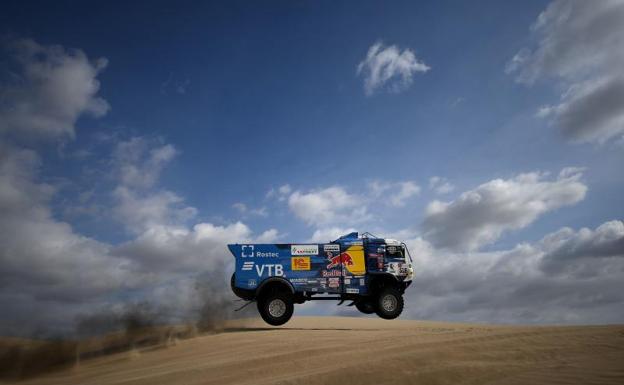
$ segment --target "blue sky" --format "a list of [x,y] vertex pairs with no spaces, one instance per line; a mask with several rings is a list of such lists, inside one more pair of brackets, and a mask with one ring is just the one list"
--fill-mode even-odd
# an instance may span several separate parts
[[[0,18],[4,47],[0,62],[3,82],[0,138],[12,152],[31,151],[41,161],[24,183],[34,186],[51,185],[55,192],[33,204],[50,211],[44,220],[51,226],[69,225],[72,237],[86,237],[107,250],[101,260],[114,256],[146,273],[163,274],[162,282],[178,279],[136,247],[180,235],[197,236],[193,226],[206,223],[224,231],[208,246],[204,260],[220,259],[218,248],[240,235],[263,240],[302,241],[354,229],[408,238],[432,255],[433,261],[498,258],[522,244],[537,248],[541,259],[552,250],[543,245],[545,237],[567,227],[583,240],[582,227],[600,237],[599,226],[609,222],[614,251],[595,260],[621,267],[620,229],[624,206],[622,99],[601,100],[599,90],[619,91],[621,55],[617,53],[623,30],[607,19],[622,12],[621,1],[607,2],[593,10],[579,2],[432,2],[282,2],[265,3],[237,2],[115,3],[92,4],[31,2],[7,2]],[[98,86],[75,97],[76,106],[61,130],[51,126],[30,130],[15,106],[28,105],[32,116],[57,115],[45,100],[70,97],[76,77],[58,75],[70,91],[51,96],[60,85],[45,88],[46,76],[28,78],[27,66],[40,60],[62,69],[64,58],[77,57],[75,49],[86,55],[77,65]],[[449,312],[446,304],[448,297],[432,295],[429,311],[414,310],[411,316],[501,322],[597,322],[623,319],[613,305],[603,307],[596,318],[569,305],[557,312],[536,311],[520,320],[518,308],[502,315],[494,302],[475,312]],[[137,290],[150,291],[158,282],[140,280],[125,291],[108,288],[74,302],[76,312]],[[200,255],[181,246],[173,258],[196,260]],[[139,182],[123,173],[131,169],[150,180]],[[2,256],[8,260],[16,247],[4,243]],[[179,276],[188,279],[189,272],[210,268],[200,263]],[[35,54],[19,61],[30,50],[24,40],[36,44]],[[450,272],[422,269],[439,278]],[[373,80],[375,68],[388,78]],[[87,105],[97,99],[104,102],[93,109]],[[237,223],[249,232],[232,230]],[[4,302],[15,301],[7,290]],[[150,238],[158,230],[163,238]]]

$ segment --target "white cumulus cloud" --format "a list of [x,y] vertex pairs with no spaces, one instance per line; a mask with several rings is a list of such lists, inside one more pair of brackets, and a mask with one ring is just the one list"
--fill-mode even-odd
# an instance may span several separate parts
[[367,208],[362,197],[346,192],[343,188],[336,186],[327,188],[309,191],[309,192],[294,191],[288,198],[288,205],[292,212],[299,218],[308,224],[320,226],[329,224],[344,223],[355,223],[365,221],[368,217]]
[[437,176],[434,176],[429,179],[429,188],[438,194],[446,194],[452,192],[456,187],[445,178]]
[[617,220],[606,222],[594,229],[583,228],[577,231],[569,228],[563,228],[532,244],[523,243],[507,250],[487,252],[461,252],[455,253],[436,248],[424,239],[418,237],[406,241],[414,259],[415,279],[406,293],[406,314],[417,319],[439,319],[468,322],[531,323],[619,323],[623,321],[621,309],[624,303],[624,222]]
[[616,265],[620,273],[624,273],[624,225],[622,221],[615,220],[604,223],[595,229],[583,228],[577,231],[567,227],[547,236],[541,241],[540,246],[545,252],[541,262],[541,269],[550,275],[573,275],[579,278],[597,277],[610,274],[606,269],[613,269]]
[[389,198],[389,202],[391,206],[398,207],[402,207],[407,204],[407,200],[419,194],[420,192],[420,187],[413,182],[409,181],[405,182],[399,182],[397,185],[394,193],[390,194]]
[[97,96],[100,86],[97,76],[107,65],[107,61],[104,57],[91,62],[82,50],[67,50],[60,46],[43,46],[32,40],[22,39],[10,42],[6,47],[12,60],[16,63],[17,70],[12,82],[0,88],[0,132],[8,132],[21,136],[49,138],[74,135],[74,126],[78,118],[84,115],[100,117],[107,113],[110,107],[105,100]]
[[564,90],[558,102],[541,108],[538,116],[547,118],[562,131],[565,137],[578,142],[592,142],[603,143],[609,140],[620,138],[624,135],[624,77],[622,70],[624,63],[624,2],[620,0],[591,1],[575,0],[567,1],[559,0],[551,3],[540,15],[531,28],[531,46],[523,49],[514,56],[507,65],[506,72],[515,74],[518,81],[529,84],[543,78],[554,78],[560,81]]
[[311,238],[307,240],[307,242],[316,243],[322,243],[329,242],[335,240],[341,236],[357,231],[356,229],[352,228],[330,227],[326,227],[319,229],[315,230]]
[[[43,182],[39,174],[43,160],[37,152],[8,143],[6,136],[0,136],[0,275],[1,335],[28,335],[37,329],[52,333],[72,331],[76,316],[103,306],[114,306],[133,299],[152,301],[155,306],[167,305],[181,312],[197,311],[190,303],[201,307],[201,301],[190,301],[198,273],[206,273],[211,281],[215,281],[211,296],[229,294],[225,269],[233,260],[226,247],[227,242],[273,242],[281,236],[275,228],[256,234],[242,222],[218,225],[204,222],[190,224],[198,210],[185,204],[183,197],[157,185],[163,169],[176,155],[177,149],[161,140],[138,137],[116,142],[109,159],[100,161],[112,171],[102,175],[106,182],[113,181],[113,188],[104,182],[79,193],[75,203],[82,205],[104,195],[110,198],[106,212],[99,210],[99,220],[116,219],[125,231],[126,241],[116,245],[84,235],[68,223],[56,218],[51,208],[58,193],[55,186]],[[107,64],[104,59],[91,63],[81,50],[70,51],[58,46],[42,46],[30,40],[20,40],[11,45],[17,76],[14,82],[0,84],[0,132],[13,135],[20,140],[22,134],[34,138],[63,139],[73,136],[77,119],[84,114],[102,116],[108,109],[108,104],[96,96],[99,86],[95,76]]]
[[396,182],[375,180],[368,183],[368,187],[370,192],[366,198],[369,201],[373,200],[377,202],[381,202],[393,207],[404,207],[407,203],[408,200],[418,195],[421,190],[420,186],[413,181],[404,181]]
[[577,203],[583,199],[588,187],[581,182],[582,170],[575,168],[566,168],[555,179],[548,179],[546,174],[536,172],[521,174],[510,179],[496,179],[483,184],[472,190],[464,192],[453,202],[433,201],[427,207],[423,226],[426,238],[435,246],[459,250],[473,250],[497,240],[505,231],[524,228],[546,212]]
[[163,168],[176,156],[177,152],[175,148],[170,144],[164,144],[157,140],[153,140],[143,137],[134,137],[127,140],[118,142],[114,150],[112,158],[112,165],[117,177],[122,185],[134,188],[151,188],[158,179]]
[[364,76],[364,87],[366,95],[371,95],[380,89],[384,88],[392,92],[399,92],[409,87],[413,81],[413,75],[418,72],[424,73],[430,70],[430,67],[416,57],[413,51],[407,48],[402,50],[395,45],[385,46],[380,42],[372,45],[369,49],[365,59],[357,65],[357,74]]

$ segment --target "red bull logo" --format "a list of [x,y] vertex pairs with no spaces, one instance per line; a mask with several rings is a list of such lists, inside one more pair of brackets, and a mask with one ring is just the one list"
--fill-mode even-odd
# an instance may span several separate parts
[[354,264],[352,257],[348,254],[348,253],[344,252],[339,255],[333,256],[329,252],[327,258],[329,263],[328,264],[326,268],[327,269],[331,269],[337,267],[341,265],[348,266],[353,266]]

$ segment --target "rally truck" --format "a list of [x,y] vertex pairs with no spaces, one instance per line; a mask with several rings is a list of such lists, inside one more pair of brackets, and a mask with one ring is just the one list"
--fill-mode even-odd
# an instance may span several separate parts
[[405,243],[392,239],[378,238],[367,232],[360,236],[354,232],[327,243],[273,244],[229,244],[228,248],[235,258],[235,271],[230,281],[233,293],[245,301],[255,301],[260,315],[268,324],[277,326],[286,323],[292,316],[295,304],[301,304],[313,300],[339,300],[338,305],[350,300],[349,306],[355,306],[361,313],[374,314],[385,319],[394,319],[400,315],[404,307],[403,294],[412,281],[413,275],[412,261]]

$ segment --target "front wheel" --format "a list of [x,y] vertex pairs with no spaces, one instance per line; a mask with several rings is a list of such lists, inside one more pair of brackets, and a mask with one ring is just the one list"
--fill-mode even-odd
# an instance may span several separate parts
[[376,312],[378,316],[384,319],[394,319],[398,317],[401,313],[404,307],[404,303],[402,295],[399,291],[393,288],[386,288],[381,292],[377,298],[376,308]]
[[258,311],[265,322],[271,325],[276,326],[282,325],[289,321],[294,311],[294,304],[291,296],[282,292],[275,292],[267,295],[261,299],[258,300]]

